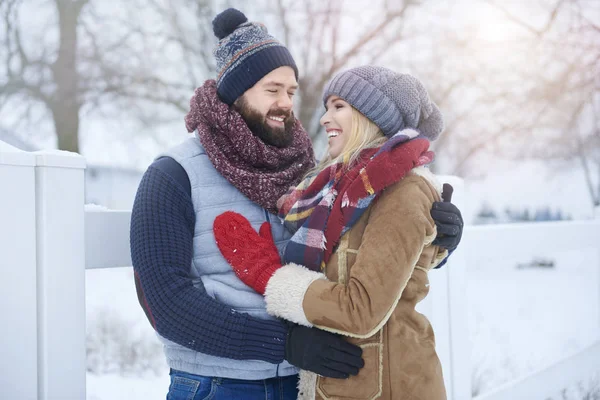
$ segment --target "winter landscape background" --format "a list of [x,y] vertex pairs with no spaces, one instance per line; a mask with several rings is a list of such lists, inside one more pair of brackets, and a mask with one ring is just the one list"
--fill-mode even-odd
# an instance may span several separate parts
[[[211,52],[215,42],[210,23],[215,14],[228,6],[239,7],[252,20],[264,21],[271,32],[289,46],[302,71],[295,111],[313,138],[318,155],[324,154],[325,139],[316,122],[321,112],[320,91],[326,79],[339,70],[369,62],[412,73],[422,78],[446,118],[446,131],[436,144],[435,172],[463,177],[466,191],[461,209],[468,224],[497,224],[551,217],[586,221],[600,215],[600,0],[534,0],[527,2],[496,0],[401,0],[397,1],[279,0],[233,1],[201,0],[1,0],[0,9],[0,139],[26,150],[57,148],[83,153],[90,167],[86,173],[86,201],[117,209],[130,209],[140,176],[157,154],[187,137],[183,121],[193,89],[215,75]],[[514,254],[489,252],[468,265],[467,282],[469,338],[472,344],[472,393],[482,393],[575,353],[600,338],[600,245],[574,252],[551,247],[543,254],[531,253],[515,244]],[[96,400],[165,398],[169,381],[160,346],[136,299],[131,268],[86,271],[87,344],[88,350],[87,397]],[[600,360],[587,379],[568,388],[554,399],[600,399]],[[516,244],[527,238],[514,237]]]

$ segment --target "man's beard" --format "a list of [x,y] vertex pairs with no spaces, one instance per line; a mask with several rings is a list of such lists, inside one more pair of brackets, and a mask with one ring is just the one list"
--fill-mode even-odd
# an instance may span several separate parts
[[[246,100],[244,95],[236,100],[233,105],[234,109],[239,112],[246,122],[251,132],[265,143],[280,148],[284,148],[290,146],[293,141],[294,137],[293,129],[295,124],[295,118],[292,111],[286,111],[275,108],[270,109],[265,117],[250,105]],[[284,128],[275,128],[269,125],[267,121],[267,116],[284,117]]]

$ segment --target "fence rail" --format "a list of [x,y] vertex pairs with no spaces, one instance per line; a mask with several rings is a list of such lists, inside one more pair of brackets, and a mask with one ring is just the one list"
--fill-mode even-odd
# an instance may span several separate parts
[[85,269],[124,267],[132,265],[131,261],[129,243],[129,225],[131,217],[131,211],[120,211],[104,210],[97,208],[86,208],[85,213]]

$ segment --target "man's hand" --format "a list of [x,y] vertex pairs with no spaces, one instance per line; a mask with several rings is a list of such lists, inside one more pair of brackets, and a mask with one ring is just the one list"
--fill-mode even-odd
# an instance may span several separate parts
[[455,205],[451,203],[451,199],[453,190],[452,186],[444,183],[442,196],[443,202],[434,202],[432,207],[431,214],[437,227],[437,237],[432,243],[446,249],[450,252],[454,251],[460,243],[464,224],[460,210]]
[[344,379],[352,375],[357,375],[360,368],[364,367],[364,362],[362,358],[362,348],[349,343],[341,336],[317,329],[290,323],[286,344],[285,359],[291,364],[302,369],[310,371],[322,376],[333,378]]

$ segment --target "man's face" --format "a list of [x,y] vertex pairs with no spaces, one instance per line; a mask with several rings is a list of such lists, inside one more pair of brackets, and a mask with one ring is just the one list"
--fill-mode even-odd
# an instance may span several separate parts
[[293,98],[298,87],[294,71],[291,67],[284,66],[274,70],[265,76],[236,100],[233,106],[243,117],[251,131],[265,143],[280,148],[288,147],[293,142],[293,130],[295,119],[292,109],[293,105]]

